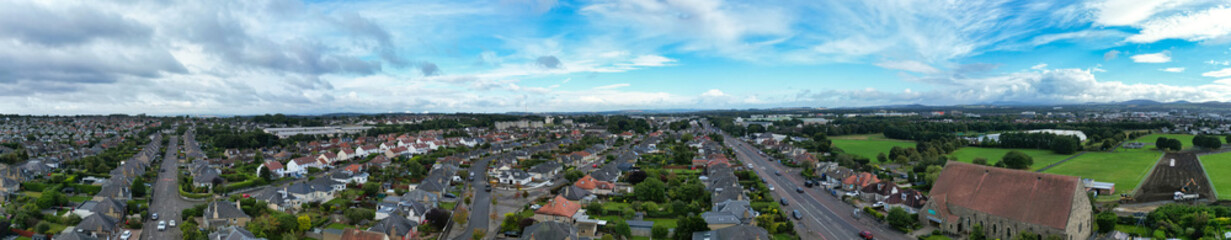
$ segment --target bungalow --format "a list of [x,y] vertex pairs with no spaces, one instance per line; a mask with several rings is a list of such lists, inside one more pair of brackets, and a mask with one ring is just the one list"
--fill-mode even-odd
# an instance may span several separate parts
[[521,238],[523,240],[578,240],[580,239],[577,227],[571,224],[563,222],[544,222],[540,221],[525,228]]
[[256,176],[260,176],[263,170],[268,171],[272,176],[276,178],[280,178],[284,177],[286,172],[282,164],[279,162],[271,160],[266,160],[262,165],[258,166]]
[[594,194],[601,195],[611,194],[615,189],[615,184],[610,182],[597,180],[589,174],[575,181],[574,185],[581,188]]
[[513,169],[508,171],[503,171],[498,177],[500,183],[504,184],[515,185],[519,185],[523,186],[529,184],[532,179],[531,175],[521,170],[517,169]]
[[258,238],[252,233],[242,227],[234,226],[230,226],[221,229],[209,234],[209,239],[214,240],[263,240],[266,238]]
[[214,201],[209,204],[205,210],[203,215],[204,221],[204,227],[209,229],[225,227],[226,226],[244,226],[252,219],[239,208],[239,202]]
[[117,200],[113,198],[107,197],[96,203],[96,204],[89,210],[95,214],[101,214],[106,215],[114,219],[123,219],[125,215],[126,211],[126,203],[122,201]]
[[572,223],[573,217],[581,208],[580,204],[569,201],[560,195],[558,195],[543,206],[536,210],[533,219],[539,222],[554,221],[569,223]]
[[879,202],[884,200],[890,196],[899,193],[899,189],[897,185],[891,182],[877,182],[879,183],[870,184],[860,189],[861,195],[859,197],[865,201],[874,202]]
[[866,172],[862,172],[849,176],[842,180],[842,189],[845,191],[852,192],[857,191],[871,184],[875,183],[880,182],[876,175]]
[[760,227],[748,225],[740,225],[726,228],[691,233],[693,240],[764,240],[768,240],[772,239],[766,229]]
[[82,219],[78,224],[75,229],[98,237],[104,237],[119,233],[120,229],[119,225],[120,221],[104,214],[93,214]]
[[416,189],[408,192],[402,195],[399,200],[398,205],[405,206],[409,206],[414,203],[418,203],[426,205],[432,207],[436,207],[438,203],[438,195],[420,189]]
[[555,161],[546,161],[546,162],[536,165],[530,168],[528,172],[534,180],[544,180],[556,177],[561,171],[563,166],[559,163]]
[[902,208],[909,213],[914,214],[927,203],[928,197],[917,191],[912,189],[905,189],[898,193],[889,196],[883,200],[886,208],[892,208],[897,207]]
[[368,162],[369,167],[388,167],[391,163],[391,162],[388,157],[386,157],[383,155],[377,155],[377,156]]

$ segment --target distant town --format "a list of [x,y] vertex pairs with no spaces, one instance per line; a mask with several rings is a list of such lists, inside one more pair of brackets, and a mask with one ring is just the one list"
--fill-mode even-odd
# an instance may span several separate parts
[[0,193],[5,235],[26,239],[692,239],[1219,239],[1227,235],[1231,208],[1225,207],[1231,188],[1231,155],[1224,146],[1231,137],[1229,113],[1159,104],[1146,109],[1095,107],[899,107],[848,109],[813,108],[646,113],[466,114],[361,114],[330,116],[267,115],[222,117],[119,115],[91,116],[0,116]]

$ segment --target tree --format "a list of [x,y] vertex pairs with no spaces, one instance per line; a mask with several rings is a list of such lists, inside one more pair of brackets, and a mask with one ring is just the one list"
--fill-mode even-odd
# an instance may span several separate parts
[[278,214],[275,218],[276,222],[276,226],[279,233],[285,233],[292,232],[297,229],[299,224],[298,220],[295,216],[288,214]]
[[929,185],[933,184],[939,177],[940,173],[943,169],[944,168],[938,165],[931,165],[926,168],[926,172],[925,179]]
[[1208,149],[1219,149],[1222,145],[1222,140],[1215,136],[1210,135],[1206,135],[1198,135],[1193,138],[1192,142],[1194,147],[1196,146]]
[[971,240],[986,240],[983,227],[981,224],[976,224],[972,229],[972,231],[968,239]]
[[710,230],[705,220],[698,216],[685,216],[678,220],[676,229],[675,234],[675,239],[680,240],[687,240],[692,238],[692,233],[697,232]]
[[887,162],[888,160],[888,158],[884,152],[882,152],[878,154],[876,158],[877,158],[878,162],[883,163]]
[[1183,145],[1181,141],[1178,139],[1168,139],[1167,144],[1170,150],[1173,151],[1178,151],[1182,150]]
[[359,224],[362,220],[366,220],[374,218],[374,211],[369,209],[359,208],[350,208],[344,211],[344,215],[347,219],[351,221],[352,224]]
[[420,178],[424,177],[427,172],[426,168],[420,163],[416,160],[410,160],[407,164],[405,164],[406,168],[410,174],[410,178]]
[[446,211],[442,209],[438,208],[434,208],[429,210],[425,216],[429,224],[436,230],[441,230],[449,222],[450,214]]
[[311,227],[311,217],[308,215],[301,215],[297,218],[298,226],[298,230],[301,231],[306,231],[310,229]]
[[456,211],[452,214],[452,220],[462,226],[464,226],[468,222],[469,214],[468,209],[467,211],[465,207],[458,207]]
[[1076,153],[1080,148],[1080,142],[1077,138],[1070,136],[1056,136],[1051,143],[1051,150],[1058,154],[1066,155]]
[[650,178],[636,185],[634,189],[634,196],[636,196],[638,200],[646,201],[663,202],[665,197],[666,186],[663,182],[655,178]]
[[1097,226],[1100,233],[1106,233],[1115,230],[1115,225],[1117,221],[1117,216],[1113,213],[1109,211],[1104,212],[1100,213],[1095,216],[1095,222]]
[[603,215],[604,213],[603,209],[604,210],[602,205],[598,203],[591,203],[585,207],[587,213],[594,215]]
[[1013,237],[1013,239],[1018,240],[1035,240],[1040,239],[1039,235],[1029,231],[1022,231],[1017,234],[1017,235]]
[[133,179],[131,186],[131,190],[132,197],[137,198],[145,196],[147,192],[146,190],[147,190],[145,186],[145,181],[140,177]]
[[889,210],[887,219],[890,225],[900,230],[907,232],[911,229],[911,226],[915,224],[916,220],[912,218],[910,214],[903,209],[899,207],[895,207]]
[[654,225],[651,230],[651,236],[655,239],[662,239],[667,237],[669,233],[669,229],[664,225],[659,224],[661,225]]
[[570,182],[575,182],[579,179],[585,176],[585,173],[575,169],[571,170],[566,171],[564,175],[566,179]]
[[988,165],[987,160],[986,158],[980,157],[975,157],[972,162],[973,164],[984,165]]
[[380,183],[378,182],[366,182],[362,188],[362,189],[366,196],[374,197],[379,192],[380,188]]
[[1027,169],[1033,164],[1033,160],[1030,156],[1023,153],[1019,151],[1010,151],[1002,158],[1001,162],[1003,162],[1007,168],[1018,169]]
[[613,233],[616,235],[626,239],[631,237],[631,230],[630,226],[626,223],[626,221],[621,220],[617,220],[617,221],[612,229]]
[[472,238],[474,240],[480,240],[484,238],[486,233],[487,232],[481,229],[476,229],[473,231]]
[[635,171],[633,171],[628,175],[627,180],[630,184],[636,185],[640,183],[645,180],[647,176],[646,172],[639,170]]

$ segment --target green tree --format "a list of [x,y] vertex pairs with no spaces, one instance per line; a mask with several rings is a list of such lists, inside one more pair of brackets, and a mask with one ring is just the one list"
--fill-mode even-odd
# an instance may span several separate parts
[[147,192],[147,188],[145,186],[145,181],[140,177],[134,179],[132,183],[131,190],[132,197],[136,198],[143,197],[145,196]]
[[311,227],[311,218],[310,216],[305,214],[306,215],[301,215],[297,218],[298,226],[298,230],[301,231],[306,231],[310,229]]
[[890,209],[888,213],[887,219],[890,225],[896,228],[905,232],[909,232],[909,231],[916,221],[910,214],[903,209],[899,207],[895,207]]
[[1033,159],[1028,155],[1019,151],[1014,150],[1007,153],[1001,160],[1007,168],[1018,169],[1028,169],[1033,163]]
[[939,165],[931,165],[926,168],[925,179],[929,185],[934,184],[934,183],[939,177],[939,176],[943,169],[944,168]]
[[480,229],[476,229],[473,231],[472,238],[474,240],[480,240],[484,238],[486,234],[486,231]]
[[626,239],[631,237],[631,230],[630,226],[625,222],[627,221],[619,220],[618,220],[612,228],[612,230],[614,234],[623,238]]
[[882,152],[878,154],[876,158],[877,158],[878,162],[883,163],[887,162],[888,160],[888,158],[884,152]]
[[566,179],[570,182],[575,182],[579,179],[585,176],[585,173],[578,170],[572,169],[574,170],[570,170],[566,171],[564,175]]
[[1117,221],[1117,217],[1113,212],[1108,211],[1097,214],[1095,217],[1095,222],[1097,226],[1100,233],[1106,233],[1114,230]]
[[984,165],[988,165],[987,159],[983,157],[975,157],[972,162],[973,164]]
[[1015,240],[1036,240],[1041,239],[1039,235],[1029,231],[1023,231],[1018,233],[1012,238]]
[[675,239],[680,240],[687,240],[692,238],[692,233],[697,232],[710,230],[705,220],[698,216],[685,216],[678,220],[676,229],[675,234]]
[[976,224],[972,229],[971,234],[970,234],[968,239],[971,240],[986,240],[986,236],[984,234],[984,227],[980,224]]
[[344,216],[353,224],[357,224],[364,220],[368,220],[374,218],[374,211],[369,209],[359,208],[350,208],[344,211]]
[[366,182],[362,188],[362,190],[366,196],[374,197],[379,192],[380,188],[380,183],[378,182]]
[[667,237],[669,233],[669,229],[664,225],[658,224],[659,225],[654,225],[651,230],[651,236],[655,239],[663,239]]
[[664,202],[666,187],[664,183],[656,178],[650,178],[638,184],[634,187],[634,196],[636,196],[638,200],[658,202]]

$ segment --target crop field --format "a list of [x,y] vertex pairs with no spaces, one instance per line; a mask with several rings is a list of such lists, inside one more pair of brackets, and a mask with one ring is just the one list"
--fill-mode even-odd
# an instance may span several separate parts
[[1201,155],[1200,160],[1207,174],[1214,189],[1218,194],[1218,199],[1231,199],[1231,153],[1221,153],[1202,156]]
[[[1132,149],[1113,152],[1088,152],[1044,172],[1055,174],[1074,176],[1093,179],[1097,181],[1115,183],[1116,194],[1133,192],[1154,165],[1164,153],[1158,151],[1141,149]],[[1113,196],[1100,196],[1101,201],[1113,198]]]
[[[865,138],[864,140],[850,139],[832,139],[834,145],[848,153],[860,156],[866,157],[874,161],[879,153],[883,153],[888,154],[890,150],[895,146],[906,148],[916,147],[914,142],[899,140],[886,139],[882,137],[875,140],[871,138]],[[862,137],[867,135],[858,135]]]
[[962,162],[971,163],[975,158],[982,157],[987,159],[989,165],[993,165],[1001,160],[1004,155],[1011,151],[1018,151],[1026,154],[1032,157],[1034,163],[1030,169],[1039,169],[1072,156],[1073,155],[1065,155],[1057,154],[1050,150],[1030,149],[1015,149],[993,148],[971,147],[964,147],[950,154]]

